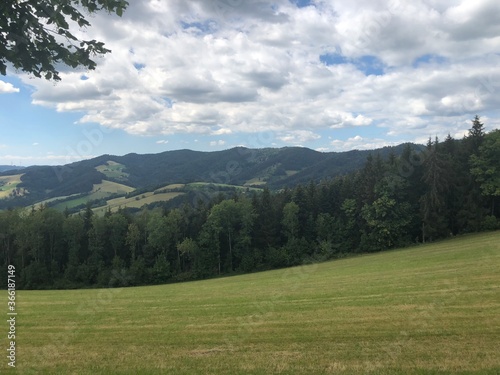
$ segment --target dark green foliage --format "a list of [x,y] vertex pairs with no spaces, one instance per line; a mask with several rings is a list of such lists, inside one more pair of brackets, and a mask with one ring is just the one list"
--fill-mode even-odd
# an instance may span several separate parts
[[488,198],[491,202],[491,209],[490,214],[495,215],[495,209],[498,208],[498,203],[500,196],[500,130],[495,130],[485,136],[481,144],[478,149],[478,153],[470,156],[471,172],[480,188],[482,195]]
[[408,227],[410,223],[411,213],[409,203],[399,203],[395,200],[385,195],[377,199],[370,205],[366,204],[362,210],[362,216],[366,223],[365,231],[363,234],[361,248],[365,251],[377,251],[405,245],[408,241]]
[[129,2],[122,0],[61,0],[57,1],[37,0],[18,1],[14,0],[3,0],[0,4],[0,73],[6,76],[7,64],[12,64],[13,68],[50,80],[60,80],[59,71],[61,63],[74,68],[80,66],[90,69],[95,69],[96,64],[91,58],[95,55],[102,55],[111,51],[104,47],[104,43],[94,40],[81,40],[76,37],[71,30],[91,26],[81,11],[91,14],[101,10],[121,16]]

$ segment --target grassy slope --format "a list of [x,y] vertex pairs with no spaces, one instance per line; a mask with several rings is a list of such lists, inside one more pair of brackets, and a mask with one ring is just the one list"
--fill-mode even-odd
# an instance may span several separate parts
[[263,191],[260,188],[244,186],[227,184],[218,183],[196,182],[192,182],[194,183],[189,183],[185,185],[189,188],[199,189],[215,187],[216,189],[217,187],[224,188],[233,188],[239,190],[247,190],[247,189],[251,191]]
[[129,175],[128,173],[124,172],[124,170],[126,167],[122,164],[112,161],[107,161],[106,165],[102,165],[95,167],[96,170],[104,174],[109,178],[117,179],[126,181],[126,180]]
[[134,288],[67,291],[19,291],[18,296],[18,373],[110,374],[114,373],[141,374],[453,374],[461,373],[496,374],[500,372],[498,349],[500,334],[500,232],[458,238],[435,244],[283,270],[181,284]]
[[[93,189],[87,196],[65,201],[55,205],[54,208],[62,211],[66,208],[72,208],[85,203],[89,201],[94,200],[106,198],[112,194],[125,194],[130,192],[135,189],[125,185],[110,181],[104,180],[99,184],[94,184]],[[65,198],[63,197],[57,197],[60,198]],[[55,200],[56,198],[51,199]]]
[[140,208],[145,205],[157,202],[166,201],[170,200],[185,193],[179,192],[170,192],[155,194],[152,192],[146,192],[146,193],[133,197],[129,198],[123,197],[112,199],[108,201],[106,206],[104,206],[93,209],[94,213],[101,215],[105,213],[110,208],[112,212],[116,212],[120,208]]
[[0,181],[2,182],[2,186],[0,186],[0,199],[6,198],[9,197],[10,193],[17,187],[17,185],[21,183],[21,178],[23,174],[17,174],[19,175],[0,176]]

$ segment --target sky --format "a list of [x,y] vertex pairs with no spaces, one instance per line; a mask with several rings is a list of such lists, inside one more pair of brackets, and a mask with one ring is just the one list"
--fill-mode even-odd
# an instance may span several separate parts
[[130,4],[122,17],[102,13],[90,15],[91,28],[73,30],[80,38],[101,40],[113,52],[97,59],[96,70],[62,68],[62,81],[54,83],[8,69],[6,76],[0,76],[0,164],[29,165],[58,165],[105,154],[152,153],[180,149],[211,151],[243,146],[251,148],[301,146],[324,152],[375,148],[407,142],[425,143],[429,137],[443,139],[448,134],[459,139],[467,132],[475,115],[480,115],[487,131],[500,127],[500,2],[496,0],[335,0],[285,0],[271,1],[249,0],[129,0]]

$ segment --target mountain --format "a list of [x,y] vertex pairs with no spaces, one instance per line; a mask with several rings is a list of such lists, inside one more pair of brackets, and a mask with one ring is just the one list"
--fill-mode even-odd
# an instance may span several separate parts
[[10,165],[0,165],[0,173],[3,172],[14,170],[19,170],[24,168],[25,167]]
[[[129,154],[122,156],[106,155],[61,166],[32,166],[19,170],[0,173],[0,209],[18,206],[28,206],[40,201],[84,195],[93,192],[93,198],[99,191],[98,185],[105,181],[124,187],[121,192],[133,190],[150,191],[169,184],[183,184],[195,182],[260,187],[267,186],[273,189],[329,178],[355,171],[363,166],[368,155],[378,153],[385,158],[392,152],[398,156],[407,144],[368,151],[330,152],[322,153],[307,148],[297,147],[251,149],[240,147],[214,152],[204,152],[188,150],[169,151],[156,154]],[[101,191],[99,198],[108,197]],[[417,148],[422,146],[412,145]]]

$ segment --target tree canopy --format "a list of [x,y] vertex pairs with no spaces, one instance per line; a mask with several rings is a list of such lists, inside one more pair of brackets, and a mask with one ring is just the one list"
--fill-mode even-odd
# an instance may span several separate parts
[[104,43],[96,40],[87,40],[79,39],[72,30],[76,28],[83,28],[91,26],[84,13],[92,14],[101,11],[106,11],[120,16],[129,3],[125,0],[3,0],[0,4],[0,74],[6,75],[8,64],[12,64],[13,68],[32,74],[36,77],[55,80],[61,80],[58,65],[62,64],[75,68],[80,66],[93,70],[97,66],[92,56],[105,54],[111,51],[104,47]]

